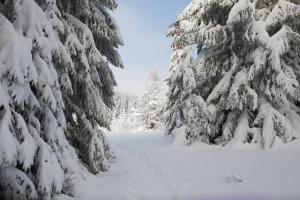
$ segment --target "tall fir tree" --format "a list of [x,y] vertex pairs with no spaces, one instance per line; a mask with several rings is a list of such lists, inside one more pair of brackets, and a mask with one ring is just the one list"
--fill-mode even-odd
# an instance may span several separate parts
[[165,100],[164,96],[165,96],[163,88],[163,83],[160,78],[157,71],[156,70],[152,70],[149,75],[149,78],[142,96],[141,95],[140,106],[140,111],[142,119],[142,125],[143,123],[145,129],[161,129],[162,127],[164,116]]
[[79,0],[73,1],[69,1],[59,1],[58,4],[61,9],[68,28],[65,30],[64,37],[67,50],[72,57],[77,58],[74,62],[74,66],[76,73],[70,75],[70,80],[72,87],[72,92],[63,96],[66,103],[67,119],[70,123],[68,129],[68,136],[73,144],[79,148],[81,153],[80,156],[91,168],[92,172],[106,171],[109,167],[109,161],[115,157],[111,153],[109,144],[106,141],[104,134],[97,126],[109,128],[110,122],[107,109],[113,107],[113,88],[117,84],[108,63],[110,63],[118,67],[124,67],[116,48],[123,43],[117,24],[110,15],[108,9],[114,10],[117,6],[116,0],[106,1]]
[[[186,125],[186,138],[192,142],[201,139],[209,143],[226,144],[237,146],[245,143],[249,143],[262,148],[271,148],[276,140],[280,138],[285,143],[299,137],[298,133],[300,120],[299,103],[299,54],[300,24],[298,19],[300,14],[300,8],[298,4],[284,0],[266,0],[262,1],[246,0],[223,1],[219,0],[204,1],[200,0],[193,0],[180,16],[178,21],[171,27],[170,36],[174,37],[173,50],[174,48],[173,64],[175,68],[169,83],[170,87],[169,94],[169,116],[167,120],[168,127],[167,132],[171,134],[175,127]],[[192,62],[185,63],[183,59],[188,57],[176,52],[183,52],[190,47],[192,52]],[[189,80],[193,82],[188,90],[184,90],[184,78],[185,74],[191,74]],[[191,108],[190,97],[198,99],[198,108]],[[184,99],[183,103],[177,100],[176,95],[180,95]],[[199,120],[204,121],[199,124]]]
[[[121,68],[121,61],[116,49],[122,42],[118,28],[106,8],[113,9],[117,6],[116,1],[106,1],[14,0],[2,0],[0,4],[0,116],[0,164],[1,168],[0,177],[0,196],[9,199],[50,199],[62,193],[71,195],[72,191],[68,189],[69,177],[80,174],[83,169],[78,156],[88,165],[90,170],[94,173],[107,170],[109,166],[109,161],[114,157],[105,136],[98,127],[102,126],[109,127],[109,123],[106,108],[112,106],[113,87],[116,85],[114,77],[109,67],[109,62]],[[87,15],[94,19],[84,19],[84,13],[75,12],[72,7],[84,12],[91,12]],[[79,150],[75,152],[74,147]]]

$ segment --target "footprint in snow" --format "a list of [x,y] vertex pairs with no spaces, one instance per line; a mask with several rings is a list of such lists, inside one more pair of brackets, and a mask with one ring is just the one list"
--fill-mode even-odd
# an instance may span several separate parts
[[224,178],[224,182],[227,183],[242,183],[243,181],[243,180],[237,177],[233,174],[231,176],[227,176]]

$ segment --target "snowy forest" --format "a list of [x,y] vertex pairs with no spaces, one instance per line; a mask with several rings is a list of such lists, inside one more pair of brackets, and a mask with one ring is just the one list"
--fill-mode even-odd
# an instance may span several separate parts
[[167,86],[165,82],[161,80],[157,71],[155,70],[151,70],[144,90],[140,96],[134,96],[126,94],[120,92],[116,92],[113,99],[114,107],[109,111],[111,118],[111,130],[114,132],[131,132],[147,130],[162,131],[164,127],[165,109],[167,98],[166,94],[167,90]]
[[235,199],[264,200],[295,200],[300,199],[300,156],[300,0],[178,0],[154,1],[110,0],[0,0],[0,199],[7,200],[180,200],[204,199],[209,200]]

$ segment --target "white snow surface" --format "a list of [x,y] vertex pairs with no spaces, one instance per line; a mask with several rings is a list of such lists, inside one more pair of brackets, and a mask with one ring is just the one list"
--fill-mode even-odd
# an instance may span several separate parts
[[109,139],[117,156],[117,159],[109,172],[103,173],[96,176],[89,175],[84,182],[77,183],[75,187],[78,192],[76,198],[90,200],[166,200],[271,200],[293,200],[300,199],[300,192],[299,188],[300,184],[300,141],[295,141],[287,145],[278,144],[273,150],[236,150],[219,147],[215,147],[199,143],[188,147],[180,147],[172,145],[172,138],[165,136],[161,133],[144,132],[142,133],[126,133],[108,134]]

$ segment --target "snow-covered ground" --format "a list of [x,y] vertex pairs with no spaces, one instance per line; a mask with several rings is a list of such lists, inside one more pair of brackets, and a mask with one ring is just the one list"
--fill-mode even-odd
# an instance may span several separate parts
[[77,183],[78,195],[78,199],[93,200],[168,200],[268,200],[300,200],[300,142],[295,142],[292,144],[278,147],[270,151],[247,151],[223,149],[207,149],[204,147],[184,147],[180,148],[172,146],[170,138],[158,133],[120,133],[108,135],[109,139],[118,158],[109,172],[101,174],[95,177],[89,177],[86,182]]

